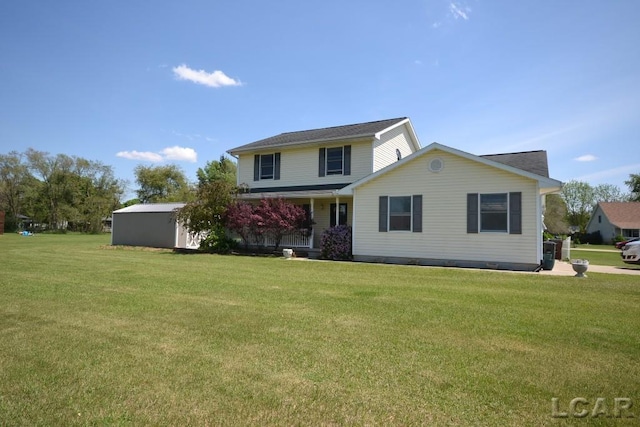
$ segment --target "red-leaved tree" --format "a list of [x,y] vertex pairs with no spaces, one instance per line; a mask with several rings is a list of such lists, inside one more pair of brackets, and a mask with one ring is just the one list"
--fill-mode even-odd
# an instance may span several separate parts
[[253,235],[252,228],[255,227],[254,222],[254,206],[247,202],[241,201],[235,201],[228,205],[225,215],[225,224],[228,229],[234,232],[241,237],[245,249],[247,249],[251,238]]
[[284,236],[301,230],[306,219],[306,213],[302,207],[288,202],[281,198],[262,198],[256,209],[256,213],[262,220],[265,234],[273,239],[275,247],[274,250],[277,251]]
[[240,236],[246,249],[251,241],[257,246],[262,246],[265,236],[271,237],[274,242],[276,252],[284,236],[293,233],[302,231],[308,225],[305,210],[299,206],[288,202],[281,198],[263,198],[256,206],[244,201],[236,201],[229,205],[226,212],[225,222],[228,229],[232,230]]

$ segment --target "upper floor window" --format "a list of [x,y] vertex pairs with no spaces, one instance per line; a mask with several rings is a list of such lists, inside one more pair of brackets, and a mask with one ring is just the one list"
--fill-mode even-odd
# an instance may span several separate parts
[[271,154],[256,154],[254,157],[254,181],[265,180],[280,180],[280,171],[281,153],[273,153]]
[[326,153],[326,171],[327,175],[343,174],[343,147],[335,147],[333,148],[327,148]]
[[260,180],[267,179],[273,179],[274,167],[274,154],[270,154],[266,155],[260,155]]
[[329,175],[350,175],[351,169],[351,145],[345,145],[345,146],[325,148],[324,147],[319,149],[319,177],[323,177]]

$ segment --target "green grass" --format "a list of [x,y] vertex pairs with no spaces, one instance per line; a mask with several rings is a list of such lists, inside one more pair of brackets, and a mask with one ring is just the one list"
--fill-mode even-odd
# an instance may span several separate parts
[[552,425],[551,398],[558,397],[565,412],[573,397],[606,397],[611,409],[614,397],[634,398],[636,417],[640,417],[640,286],[637,277],[590,273],[588,279],[484,271],[330,262],[287,261],[274,258],[174,254],[170,252],[106,247],[108,236],[48,235],[25,237],[0,235],[0,425],[528,425]]
[[620,250],[616,250],[615,252],[611,252],[588,250],[581,250],[572,248],[570,252],[571,259],[587,259],[593,265],[598,265],[619,267],[623,267],[629,269],[640,269],[640,265],[628,264],[623,262],[620,254]]

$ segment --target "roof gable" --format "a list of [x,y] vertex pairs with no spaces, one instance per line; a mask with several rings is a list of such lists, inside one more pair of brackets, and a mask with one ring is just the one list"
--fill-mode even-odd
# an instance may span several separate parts
[[316,143],[340,140],[345,139],[368,138],[372,138],[381,132],[400,123],[409,120],[405,117],[397,118],[363,123],[332,127],[284,133],[241,146],[235,148],[228,151],[230,154],[241,152],[262,149],[309,143]]
[[[396,162],[345,187],[337,192],[340,194],[351,194],[353,189],[379,176],[405,164],[420,156],[435,150],[440,150],[505,171],[521,176],[538,181],[541,188],[556,191],[561,188],[562,183],[547,176],[537,174],[530,171],[513,166],[507,163],[507,161],[516,164],[521,163],[523,159],[528,157],[528,153],[513,153],[505,155],[501,157],[502,163],[490,158],[502,155],[478,156],[434,142],[418,151]],[[547,171],[546,160],[546,152],[542,151],[544,154],[543,158],[545,163],[543,169]],[[539,160],[543,157],[539,154],[534,155]],[[538,165],[539,170],[542,165]]]
[[640,202],[600,202],[598,205],[604,214],[608,218],[609,222],[617,227],[627,229],[640,229]]

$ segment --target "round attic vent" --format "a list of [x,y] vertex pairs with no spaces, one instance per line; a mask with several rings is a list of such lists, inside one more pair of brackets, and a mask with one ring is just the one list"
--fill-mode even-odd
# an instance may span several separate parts
[[439,158],[435,158],[430,161],[429,166],[429,170],[432,172],[439,172],[443,169],[444,165],[443,161]]

